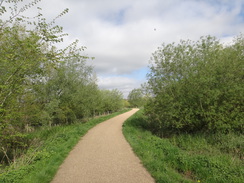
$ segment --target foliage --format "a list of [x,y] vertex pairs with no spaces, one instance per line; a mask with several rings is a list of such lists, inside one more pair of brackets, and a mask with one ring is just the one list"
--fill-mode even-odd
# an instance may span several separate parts
[[197,134],[193,135],[187,134],[175,135],[169,138],[161,138],[154,135],[151,132],[147,130],[148,126],[147,116],[144,116],[142,109],[126,121],[123,127],[123,133],[137,155],[141,160],[143,164],[155,179],[157,183],[192,182],[207,182],[216,183],[220,182],[225,183],[233,182],[240,183],[244,181],[243,153],[244,151],[244,136],[232,133],[228,134]]
[[151,59],[150,73],[148,75],[148,90],[152,97],[146,106],[145,110],[151,125],[152,130],[160,136],[167,136],[176,133],[185,133],[207,132],[212,133],[221,132],[225,133],[233,131],[243,133],[244,118],[243,114],[244,94],[244,86],[243,82],[244,74],[243,70],[244,66],[244,54],[243,56],[244,42],[243,35],[241,35],[234,40],[232,44],[223,46],[213,36],[202,37],[198,42],[190,41],[182,41],[177,45],[173,43],[167,45],[163,44],[153,55]]
[[[104,92],[99,89],[96,83],[96,78],[92,67],[87,65],[87,61],[90,58],[82,54],[86,47],[78,47],[78,40],[63,49],[58,49],[58,43],[63,41],[64,35],[62,27],[55,25],[56,19],[61,17],[67,13],[67,8],[49,23],[43,15],[40,8],[37,8],[37,16],[33,17],[25,17],[23,14],[27,9],[34,8],[40,0],[34,0],[26,4],[20,0],[0,0],[0,14],[5,19],[0,19],[0,156],[1,164],[9,164],[29,148],[31,141],[26,137],[26,132],[34,131],[38,128],[45,126],[63,125],[72,124],[78,119],[84,120],[90,117],[105,113],[118,111],[123,107],[122,102],[122,94],[116,90]],[[105,102],[102,98],[106,98]]]
[[76,123],[70,125],[56,126],[51,128],[47,127],[28,134],[28,138],[33,139],[31,145],[26,154],[23,155],[8,167],[2,171],[0,170],[0,182],[3,183],[33,183],[31,182],[40,183],[46,183],[50,182],[53,178],[60,165],[64,160],[70,151],[77,143],[80,139],[80,137],[86,134],[89,129],[102,122],[118,115],[128,111],[127,109],[122,111],[90,120],[85,123],[80,121]]
[[131,105],[133,107],[142,107],[145,103],[146,100],[144,95],[143,94],[142,89],[134,89],[129,93],[128,97],[128,101]]
[[123,101],[123,105],[125,108],[129,108],[130,106],[130,102],[129,104],[128,100],[124,99]]
[[105,111],[100,111],[103,112],[112,112],[116,111],[121,108],[123,107],[123,95],[119,90],[115,89],[113,90],[101,90],[101,101],[103,101],[101,109],[105,109]]

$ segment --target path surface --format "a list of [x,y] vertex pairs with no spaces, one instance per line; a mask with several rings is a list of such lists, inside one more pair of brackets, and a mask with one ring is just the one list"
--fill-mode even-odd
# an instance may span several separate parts
[[132,150],[130,146],[125,139],[122,133],[122,125],[125,120],[132,115],[138,110],[133,108],[133,110],[118,116],[99,124],[90,130],[79,142],[70,153],[64,162],[60,167],[57,173],[52,182],[53,183],[152,183],[155,181],[153,179],[143,166],[141,164],[139,159],[135,155]]

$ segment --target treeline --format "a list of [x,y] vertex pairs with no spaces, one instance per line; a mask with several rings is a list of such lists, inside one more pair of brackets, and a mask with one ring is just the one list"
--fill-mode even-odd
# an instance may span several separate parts
[[132,107],[143,107],[145,104],[147,100],[147,98],[144,94],[142,89],[141,88],[137,88],[132,90],[131,89],[130,93],[129,93],[127,98],[128,98],[129,105]]
[[[27,148],[28,140],[25,135],[27,131],[32,131],[41,126],[48,126],[68,124],[74,123],[78,119],[83,120],[89,117],[110,113],[120,110],[123,106],[123,97],[121,92],[117,90],[100,90],[96,83],[96,78],[92,67],[88,66],[86,62],[89,58],[83,55],[84,47],[79,48],[76,41],[64,49],[58,49],[56,44],[63,41],[64,34],[60,26],[55,25],[55,19],[48,24],[40,12],[34,20],[30,18],[19,15],[28,9],[33,8],[40,0],[36,0],[20,8],[18,0],[8,1],[0,0],[0,16],[6,15],[8,2],[12,10],[10,17],[6,20],[0,19],[0,161],[10,161],[16,157],[18,153],[18,149],[23,149]],[[58,17],[62,16],[69,11],[65,9]]]
[[244,38],[242,34],[235,38],[231,44],[225,45],[221,44],[216,38],[209,36],[203,37],[198,41],[182,41],[178,44],[164,44],[152,55],[150,69],[148,76],[147,91],[150,96],[145,108],[145,113],[148,119],[148,126],[152,131],[160,136],[170,136],[174,134],[185,133],[226,133],[230,132],[243,133],[244,125]]

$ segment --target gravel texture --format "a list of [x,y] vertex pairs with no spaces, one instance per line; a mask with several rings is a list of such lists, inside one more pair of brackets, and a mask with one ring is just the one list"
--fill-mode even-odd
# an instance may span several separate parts
[[52,182],[53,183],[152,183],[155,181],[142,165],[139,159],[135,155],[130,146],[125,139],[122,133],[122,125],[125,120],[136,112],[139,109],[134,109],[128,112],[101,123],[90,130],[79,142],[73,149],[60,167]]

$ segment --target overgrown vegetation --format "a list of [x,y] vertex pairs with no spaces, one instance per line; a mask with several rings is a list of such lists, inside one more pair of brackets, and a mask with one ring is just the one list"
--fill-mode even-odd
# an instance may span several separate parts
[[[0,182],[49,182],[60,164],[71,149],[85,132],[100,121],[95,120],[86,124],[74,123],[97,115],[106,114],[120,110],[125,105],[129,105],[128,101],[124,101],[121,92],[117,90],[99,90],[93,68],[87,65],[88,57],[83,55],[84,47],[78,47],[77,41],[63,49],[59,49],[57,45],[63,41],[64,34],[62,28],[55,24],[55,20],[69,12],[67,8],[49,23],[43,16],[40,8],[37,8],[37,17],[26,17],[22,15],[27,10],[35,7],[40,0],[34,0],[28,4],[24,5],[22,0],[0,0],[0,16],[6,19],[0,19],[0,164],[1,171]],[[194,181],[209,182],[244,182],[243,168],[244,88],[244,39],[242,34],[233,40],[233,44],[223,45],[212,36],[202,37],[199,41],[182,41],[178,44],[164,44],[152,55],[147,87],[147,103],[145,107],[145,116],[139,113],[125,124],[124,132],[135,151],[158,182],[190,182]],[[129,101],[132,106],[142,106],[145,99],[140,89],[134,89],[129,96]],[[153,136],[151,132],[159,136]],[[6,18],[9,13],[10,17]]]
[[170,136],[174,134],[206,132],[210,134],[215,133],[225,133],[234,132],[243,134],[244,124],[244,52],[244,38],[242,34],[233,40],[233,43],[229,45],[222,45],[212,36],[203,37],[198,41],[182,41],[178,44],[163,44],[152,56],[150,70],[148,77],[147,89],[151,96],[150,100],[145,107],[145,113],[148,117],[150,124],[150,129],[160,136]]
[[126,121],[123,127],[123,133],[135,152],[141,160],[144,165],[155,179],[157,183],[194,182],[228,183],[231,182],[240,183],[244,182],[244,168],[243,164],[244,144],[244,136],[233,133],[229,133],[228,135],[220,133],[209,135],[210,134],[199,133],[194,135],[186,134],[174,135],[168,138],[161,138],[152,134],[148,129],[150,125],[146,116],[144,115],[142,110],[141,110]]
[[123,106],[123,100],[122,93],[117,90],[108,91],[99,89],[96,83],[96,78],[92,67],[87,65],[88,57],[83,55],[84,47],[78,47],[77,41],[63,49],[58,49],[58,43],[62,42],[65,36],[61,27],[55,24],[55,20],[68,13],[68,8],[55,18],[49,22],[43,16],[40,8],[37,8],[37,13],[36,17],[26,17],[22,15],[30,9],[34,9],[40,0],[34,0],[28,4],[24,4],[23,0],[0,0],[0,106],[0,164],[10,164],[16,160],[25,151],[32,142],[29,138],[28,133],[41,127],[72,124],[77,120],[82,120],[97,115],[106,114],[120,110]]
[[143,107],[145,104],[147,100],[146,101],[146,97],[143,93],[142,89],[138,88],[139,89],[134,89],[129,93],[128,97],[128,101],[131,107]]
[[244,183],[244,170],[243,166],[244,154],[244,137],[243,133],[244,125],[244,44],[244,36],[241,34],[233,40],[232,44],[226,45],[221,44],[213,36],[202,37],[199,41],[182,41],[178,44],[164,44],[152,55],[150,69],[148,76],[148,82],[144,87],[148,97],[144,112],[140,111],[134,116],[127,120],[123,129],[125,136],[138,156],[157,182],[163,183],[176,182],[209,182],[213,183],[221,182],[226,183],[233,182]]
[[3,183],[42,183],[46,183],[50,182],[58,169],[58,168],[70,151],[77,143],[80,139],[86,132],[97,124],[129,110],[123,110],[123,111],[104,116],[94,119],[90,120],[85,123],[81,123],[81,122],[69,125],[57,126],[50,128],[46,127],[44,128],[28,134],[28,138],[32,139],[32,142],[28,150],[25,155],[18,159],[8,167],[2,170],[0,166],[0,182]]

